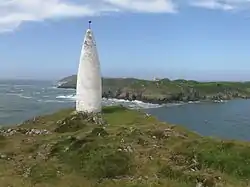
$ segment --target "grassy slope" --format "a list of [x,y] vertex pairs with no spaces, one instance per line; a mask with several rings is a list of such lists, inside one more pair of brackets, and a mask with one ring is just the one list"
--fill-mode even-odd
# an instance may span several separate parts
[[[175,80],[171,81],[168,79],[164,79],[157,81],[142,80],[130,78],[125,79],[119,78],[103,78],[103,89],[106,94],[109,90],[113,93],[117,93],[118,90],[124,94],[129,93],[131,98],[133,94],[138,97],[135,99],[142,100],[163,100],[163,102],[178,101],[198,100],[207,99],[221,99],[244,98],[250,96],[250,82],[202,82],[183,80]],[[75,88],[76,84],[76,76],[71,76],[61,80],[67,82],[61,86],[63,87],[68,88]]]
[[70,117],[71,110],[65,110],[54,114],[42,117],[26,122],[17,128],[28,128],[47,129],[54,133],[47,135],[41,135],[33,136],[18,134],[8,137],[0,136],[1,155],[7,155],[0,158],[0,186],[27,187],[88,187],[92,186],[101,187],[144,187],[148,186],[157,187],[194,187],[198,180],[206,183],[208,187],[216,185],[226,187],[248,186],[247,179],[250,179],[250,144],[242,142],[225,141],[201,137],[182,128],[157,121],[155,118],[136,111],[130,110],[120,107],[108,107],[103,110],[103,116],[108,124],[105,128],[91,123],[84,120],[72,120],[69,129],[62,128],[60,133],[53,130],[58,129],[57,121],[62,120],[66,117]]

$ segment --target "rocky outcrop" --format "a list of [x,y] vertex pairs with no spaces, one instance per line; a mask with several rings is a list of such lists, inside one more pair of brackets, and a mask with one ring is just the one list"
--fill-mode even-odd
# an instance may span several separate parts
[[65,118],[61,120],[58,120],[56,124],[57,124],[57,129],[56,127],[55,132],[61,133],[68,132],[74,132],[85,127],[89,124],[104,125],[106,125],[106,122],[102,117],[101,113],[81,113],[73,112],[72,114]]
[[51,134],[51,132],[45,129],[41,129],[29,128],[31,129],[27,128],[19,128],[11,129],[13,128],[10,128],[6,129],[1,129],[0,131],[0,135],[5,136],[12,136],[18,134],[33,136],[40,135],[46,135]]
[[106,98],[114,98],[128,100],[132,101],[135,100],[156,104],[160,104],[178,102],[200,101],[214,101],[227,100],[231,100],[237,98],[248,99],[250,95],[246,94],[234,93],[235,92],[229,93],[225,93],[221,92],[213,94],[209,94],[209,95],[202,94],[198,91],[192,92],[194,93],[187,92],[183,92],[165,95],[163,96],[156,96],[150,97],[143,93],[134,91],[135,92],[123,91],[119,91],[121,90],[114,92],[109,91],[103,93],[103,97]]

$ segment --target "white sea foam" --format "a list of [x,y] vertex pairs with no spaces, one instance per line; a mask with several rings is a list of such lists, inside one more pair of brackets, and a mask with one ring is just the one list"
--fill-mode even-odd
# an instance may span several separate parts
[[34,85],[30,84],[16,84],[18,85],[13,85],[13,88],[28,87],[34,87]]
[[[132,101],[121,99],[111,99],[103,98],[102,100],[102,104],[105,106],[115,105],[120,104],[126,106],[130,108],[158,108],[163,106],[163,105],[148,103],[147,103],[140,101],[136,100]],[[69,95],[60,95],[55,98],[58,100],[63,100],[73,102],[75,102],[76,98],[77,97],[73,94]]]
[[73,94],[69,95],[61,95],[56,97],[56,99],[62,99],[75,100],[76,98],[77,97]]
[[48,89],[58,89],[56,90],[60,89],[56,86],[52,86],[52,87],[45,88]]
[[38,102],[47,103],[65,103],[65,101],[57,100],[42,100],[41,99],[37,100]]
[[190,101],[187,103],[192,104],[196,104],[201,102],[199,101]]
[[32,97],[28,96],[27,96],[20,94],[19,97],[27,99],[32,99]]
[[12,92],[7,92],[9,93],[5,93],[5,95],[16,96],[20,96],[20,94]]
[[[102,104],[106,106],[115,105],[120,104],[126,106],[130,108],[146,108],[144,109],[151,108],[169,107],[180,106],[186,104],[191,104],[200,103],[200,101],[191,101],[187,103],[183,102],[178,103],[174,103],[162,104],[163,105],[157,104],[147,103],[140,101],[137,100],[131,101],[123,99],[117,99],[113,98],[111,99],[103,98],[102,100]],[[69,95],[61,95],[56,97],[56,99],[65,100],[63,101],[70,102],[75,102],[76,96],[73,94]]]
[[33,98],[31,96],[27,96],[19,93],[7,93],[4,95],[17,96],[21,98],[29,99]]
[[131,108],[156,108],[163,107],[163,105],[148,103],[147,103],[140,101],[136,100],[132,101],[121,99],[109,99],[103,98],[102,102],[103,102],[104,105],[112,105],[121,104]]

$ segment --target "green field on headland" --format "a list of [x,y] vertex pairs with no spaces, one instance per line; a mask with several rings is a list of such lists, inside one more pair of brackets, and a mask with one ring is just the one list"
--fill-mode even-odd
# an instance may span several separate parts
[[[113,98],[131,100],[138,100],[146,102],[161,104],[166,103],[175,102],[200,101],[223,100],[229,100],[237,98],[243,98],[245,99],[250,97],[250,82],[201,82],[190,80],[175,80],[163,79],[155,81],[135,79],[136,78],[103,78],[103,97],[109,98]],[[76,88],[76,75],[67,77],[59,81],[61,83],[58,88]]]
[[151,116],[139,111],[127,109],[120,107],[105,107],[100,115],[89,115],[77,114],[71,109],[66,109],[50,115],[38,117],[27,121],[20,125],[12,128],[4,128],[0,130],[0,186],[23,187],[145,187],[187,187],[204,186],[211,187],[215,186],[228,187],[249,187],[250,171],[250,143],[237,141],[226,141],[204,137],[198,135],[180,127],[161,122]]

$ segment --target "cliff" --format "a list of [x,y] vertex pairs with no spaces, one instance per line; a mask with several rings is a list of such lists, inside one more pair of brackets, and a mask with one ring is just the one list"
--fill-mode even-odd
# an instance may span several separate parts
[[131,110],[121,107],[108,107],[103,109],[102,114],[98,115],[80,115],[69,109],[45,116],[37,117],[11,129],[6,127],[0,130],[0,144],[1,148],[0,159],[0,171],[1,177],[0,186],[25,187],[78,187],[82,186],[87,187],[149,187],[187,187],[202,186],[245,187],[249,186],[250,170],[250,143],[231,141],[226,141],[202,137],[177,126],[159,122],[153,117],[139,111]]
[[[136,78],[102,78],[103,86],[103,97],[110,98],[114,98],[130,100],[137,100],[159,104],[173,102],[178,102],[182,101],[185,102],[189,101],[208,100],[228,100],[236,98],[249,98],[250,94],[250,82],[201,82],[190,80],[175,80],[163,79],[155,81],[135,79]],[[59,88],[71,88],[75,89],[76,85],[76,76],[71,76],[63,79],[59,81]]]

